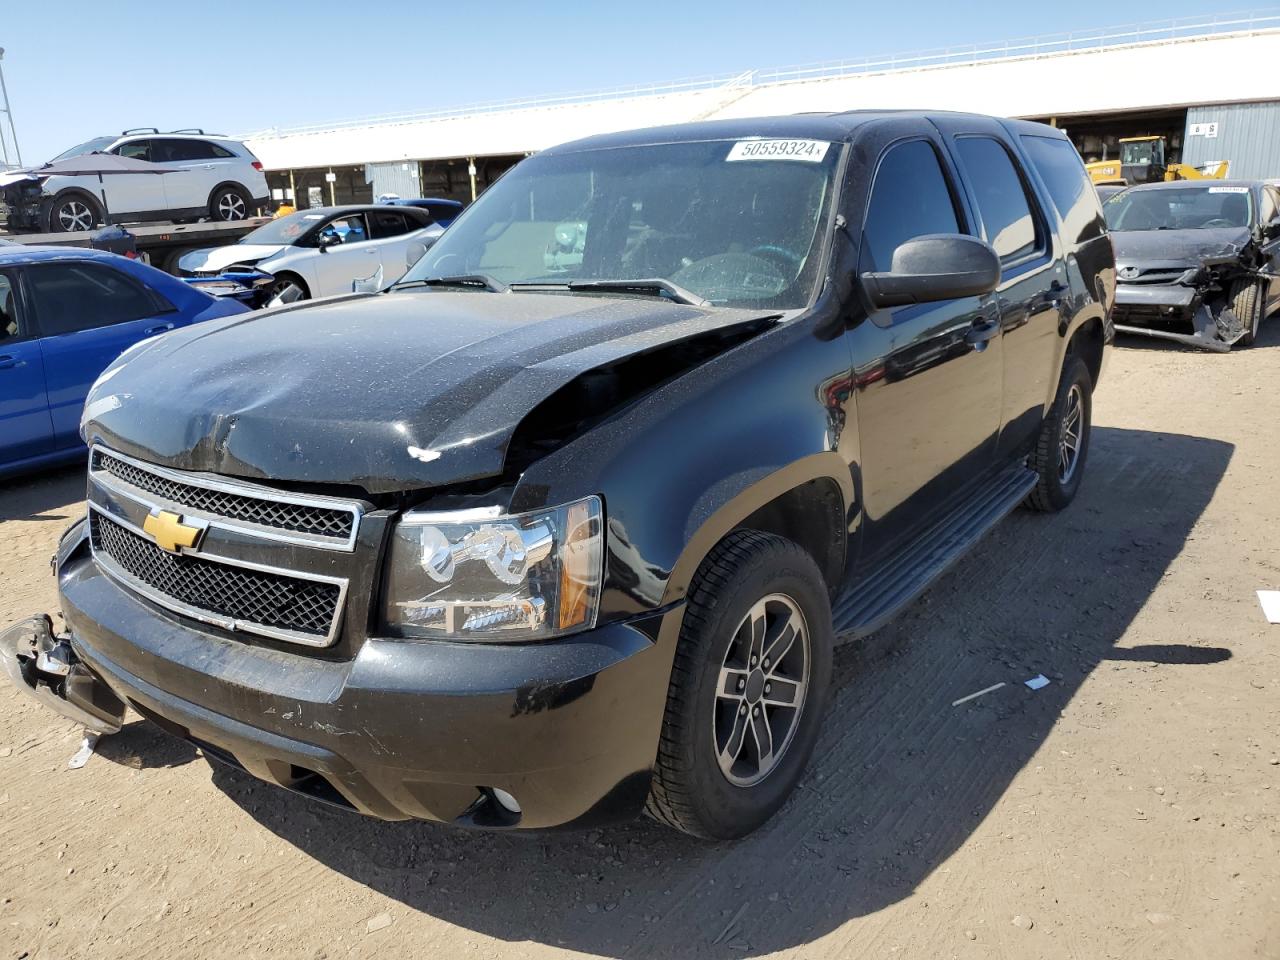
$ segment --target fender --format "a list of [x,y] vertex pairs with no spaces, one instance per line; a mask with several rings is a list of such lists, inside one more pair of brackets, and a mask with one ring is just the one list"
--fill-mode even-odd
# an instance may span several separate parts
[[841,435],[857,421],[846,413],[848,394],[827,387],[849,376],[850,356],[845,337],[822,337],[823,317],[816,313],[787,321],[693,369],[528,467],[511,495],[513,513],[606,491],[607,574],[601,600],[600,623],[681,600],[699,563],[715,543],[764,504],[807,482],[828,478],[840,492],[844,537],[856,503],[854,474],[844,452],[857,446]]
[[1060,343],[1056,356],[1057,370],[1051,378],[1043,409],[1046,416],[1056,396],[1067,350],[1073,338],[1091,321],[1097,320],[1102,328],[1101,353],[1094,368],[1095,381],[1105,367],[1106,354],[1114,340],[1114,328],[1110,319],[1111,306],[1114,300],[1115,280],[1114,260],[1109,236],[1105,234],[1082,243],[1074,255],[1068,254],[1065,259],[1068,273],[1068,285],[1073,297],[1064,307],[1059,325]]

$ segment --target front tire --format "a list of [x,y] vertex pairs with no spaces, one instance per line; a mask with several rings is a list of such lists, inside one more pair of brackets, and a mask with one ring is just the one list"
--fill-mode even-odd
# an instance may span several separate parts
[[1249,347],[1253,345],[1260,328],[1265,311],[1266,290],[1264,284],[1254,280],[1244,280],[1235,282],[1229,293],[1232,311],[1244,325],[1245,331],[1237,342],[1240,347]]
[[103,218],[99,205],[91,198],[84,194],[70,193],[55,197],[49,208],[46,227],[50,233],[75,232],[92,230]]
[[703,839],[724,840],[742,837],[763,824],[783,805],[802,775],[816,741],[830,685],[832,650],[831,616],[826,585],[813,558],[797,544],[774,535],[746,530],[729,535],[703,562],[690,590],[673,666],[647,812],[661,822]]
[[1043,422],[1037,444],[1028,465],[1038,474],[1038,484],[1024,503],[1032,509],[1043,512],[1058,512],[1070,504],[1078,491],[1085,467],[1091,431],[1092,378],[1084,361],[1074,354],[1068,354],[1054,402]]
[[246,219],[249,215],[249,208],[251,201],[247,193],[241,188],[237,186],[224,186],[216,190],[210,198],[209,209],[211,218],[218,222],[232,222]]

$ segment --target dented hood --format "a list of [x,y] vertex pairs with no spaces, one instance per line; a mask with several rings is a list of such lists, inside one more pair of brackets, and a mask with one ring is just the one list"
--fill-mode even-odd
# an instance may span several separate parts
[[276,244],[247,244],[239,243],[219,247],[196,250],[183,255],[179,261],[180,268],[189,272],[221,272],[233,264],[241,263],[251,265],[277,254],[286,249],[288,245]]
[[451,292],[419,290],[347,297],[202,323],[163,335],[126,354],[97,381],[86,402],[83,433],[86,439],[164,466],[251,478],[357,485],[373,493],[420,488],[501,474],[507,445],[518,424],[535,405],[581,373],[635,353],[712,330],[735,326],[768,315],[760,311],[688,306],[652,299],[530,293]]
[[1172,266],[1199,266],[1202,262],[1238,258],[1252,242],[1252,235],[1248,228],[1216,228],[1211,229],[1120,231],[1114,231],[1110,234],[1116,257],[1117,268],[1122,269],[1126,266],[1150,266],[1158,264]]

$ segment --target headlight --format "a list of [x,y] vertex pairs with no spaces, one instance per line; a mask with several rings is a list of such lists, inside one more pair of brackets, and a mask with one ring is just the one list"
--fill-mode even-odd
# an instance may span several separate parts
[[402,636],[462,640],[516,641],[548,638],[594,626],[602,576],[602,510],[599,498],[592,496],[561,507],[517,515],[498,515],[483,511],[437,513],[409,512],[397,525],[393,534],[385,596],[384,620],[392,632]]

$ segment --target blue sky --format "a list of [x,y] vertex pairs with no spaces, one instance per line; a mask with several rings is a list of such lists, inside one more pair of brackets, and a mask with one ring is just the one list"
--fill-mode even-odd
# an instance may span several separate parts
[[[6,50],[3,64],[24,162],[40,162],[84,139],[134,126],[197,127],[227,133],[566,92],[1109,26],[1133,21],[1135,7],[1003,0],[972,3],[930,0],[869,3],[859,0],[776,0],[770,3],[637,0],[631,3],[542,0],[538,4],[490,0],[486,3],[366,2],[247,0],[172,4],[126,0],[61,0],[35,19],[0,15],[0,43]],[[1148,8],[1152,20],[1222,13],[1233,4],[1168,0]]]

